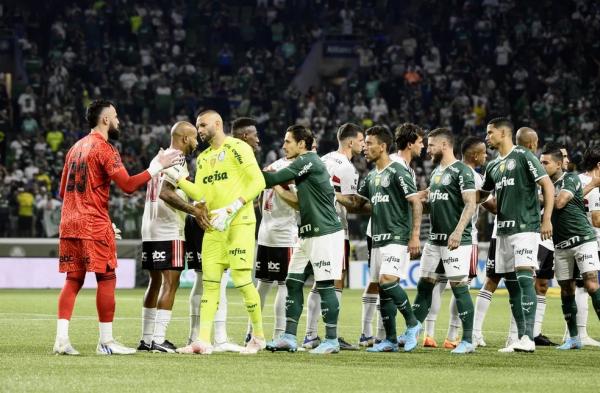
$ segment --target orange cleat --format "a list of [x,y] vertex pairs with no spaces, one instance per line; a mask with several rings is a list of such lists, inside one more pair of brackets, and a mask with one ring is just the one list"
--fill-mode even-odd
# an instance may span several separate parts
[[434,338],[429,336],[425,336],[423,340],[423,347],[436,348],[438,347],[437,343]]
[[455,349],[459,343],[459,341],[457,340],[453,341],[447,338],[446,337],[443,347],[446,349]]

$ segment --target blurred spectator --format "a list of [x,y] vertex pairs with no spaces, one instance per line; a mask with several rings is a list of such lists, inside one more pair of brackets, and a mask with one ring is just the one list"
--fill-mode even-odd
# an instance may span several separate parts
[[33,194],[27,190],[21,187],[17,190],[17,194],[16,198],[18,206],[18,233],[20,237],[31,237],[33,234],[33,220],[34,198]]

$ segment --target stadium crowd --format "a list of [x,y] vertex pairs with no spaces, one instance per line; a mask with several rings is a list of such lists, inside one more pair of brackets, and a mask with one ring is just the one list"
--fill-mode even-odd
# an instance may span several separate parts
[[[337,125],[350,120],[367,128],[378,123],[392,127],[409,120],[429,129],[448,125],[459,139],[471,135],[483,136],[489,116],[509,113],[516,124],[536,128],[543,142],[558,140],[567,145],[573,162],[577,165],[586,146],[598,136],[600,66],[600,4],[592,0],[539,1],[488,0],[408,1],[402,10],[392,1],[260,1],[199,2],[182,0],[125,2],[108,0],[89,3],[44,2],[33,9],[24,4],[4,8],[0,25],[14,27],[22,57],[20,79],[15,80],[9,96],[3,77],[0,88],[0,236],[57,237],[61,203],[57,195],[64,154],[74,142],[90,131],[85,127],[84,110],[93,99],[100,97],[115,100],[121,117],[122,138],[116,144],[130,173],[144,169],[159,147],[168,145],[170,127],[176,120],[193,120],[200,109],[213,108],[223,115],[226,123],[241,115],[256,117],[262,146],[259,161],[266,165],[279,158],[282,133],[291,123],[309,125],[318,137],[320,154],[334,149]],[[356,66],[303,91],[291,83],[314,44],[333,35],[356,43]],[[144,191],[128,196],[116,191],[111,199],[112,218],[123,231],[124,237],[139,238]],[[431,163],[427,160],[415,160],[419,188],[424,188]],[[365,174],[366,162],[362,159],[358,166]]]

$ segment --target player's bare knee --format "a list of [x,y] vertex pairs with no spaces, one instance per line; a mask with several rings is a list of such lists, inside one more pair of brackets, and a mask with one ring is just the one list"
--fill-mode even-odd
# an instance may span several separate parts
[[392,283],[399,281],[399,278],[395,276],[383,274],[379,276],[379,283],[380,285]]
[[370,294],[378,294],[379,292],[379,283],[375,282],[370,282],[372,283],[369,283],[365,291],[365,293]]
[[558,281],[561,291],[561,296],[571,296],[575,294],[575,288],[574,281],[572,280],[560,280],[562,281]]
[[334,283],[335,288],[340,290],[344,289],[344,284],[343,280],[335,280]]
[[584,287],[588,293],[588,294],[592,295],[593,294],[597,291],[599,287],[598,280],[598,273],[597,271],[593,271],[591,272],[587,272],[582,274],[584,282]]
[[501,278],[500,276],[495,276],[493,277],[488,277],[485,282],[483,288],[487,291],[494,293],[498,286]]
[[536,278],[535,282],[535,286],[536,294],[540,296],[545,296],[547,292],[548,288],[548,280],[546,279]]

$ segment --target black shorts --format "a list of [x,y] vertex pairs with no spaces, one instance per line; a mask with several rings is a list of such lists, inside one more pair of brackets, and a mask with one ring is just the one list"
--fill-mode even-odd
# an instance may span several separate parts
[[183,270],[185,266],[185,242],[180,240],[174,240],[172,241],[148,241],[142,243],[142,268],[149,270]]
[[488,252],[488,257],[486,263],[486,276],[490,278],[497,278],[503,275],[496,273],[495,268],[496,241],[496,238],[491,238],[490,240]]
[[538,251],[538,257],[539,270],[536,271],[536,277],[542,279],[547,279],[549,280],[554,278],[554,251],[550,250],[543,246],[539,244]]
[[270,281],[285,281],[287,276],[289,263],[292,255],[293,249],[290,247],[270,247],[262,245],[258,245],[256,262],[255,267],[255,278]]
[[201,258],[203,235],[204,237],[204,231],[197,223],[194,217],[187,215],[185,223],[185,240],[186,238],[185,259],[187,264],[187,268],[202,271],[202,256]]

